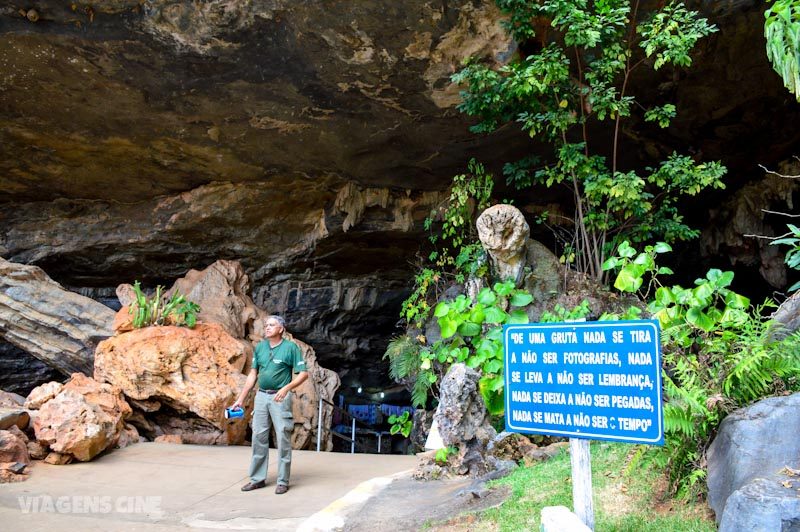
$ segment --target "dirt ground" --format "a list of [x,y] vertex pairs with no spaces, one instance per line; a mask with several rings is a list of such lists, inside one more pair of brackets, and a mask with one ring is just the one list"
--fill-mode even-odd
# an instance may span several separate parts
[[510,489],[505,486],[489,490],[480,482],[467,479],[420,481],[409,478],[402,478],[394,481],[366,503],[363,507],[348,517],[344,530],[348,532],[372,532],[376,530],[399,530],[408,531],[419,530],[423,527],[441,523],[462,515],[497,506],[503,503],[510,493]]

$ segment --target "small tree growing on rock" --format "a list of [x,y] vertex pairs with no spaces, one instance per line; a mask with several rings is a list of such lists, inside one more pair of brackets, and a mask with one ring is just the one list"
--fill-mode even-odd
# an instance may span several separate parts
[[624,239],[639,241],[661,239],[668,242],[696,237],[698,233],[685,225],[676,205],[680,196],[697,194],[706,187],[724,188],[721,179],[726,170],[719,162],[697,163],[691,157],[673,153],[655,167],[643,171],[622,166],[621,155],[625,125],[637,114],[665,129],[676,115],[675,103],[665,102],[647,108],[629,92],[633,74],[645,66],[656,71],[666,66],[689,67],[692,61],[690,54],[698,40],[717,30],[704,19],[678,2],[671,2],[651,13],[640,13],[640,0],[614,0],[599,2],[580,0],[496,0],[498,7],[509,16],[506,27],[520,44],[520,58],[496,71],[474,60],[452,79],[465,86],[459,110],[482,119],[472,130],[481,134],[513,121],[533,138],[552,145],[552,156],[542,161],[533,156],[505,165],[506,180],[517,188],[567,186],[574,198],[574,215],[567,223],[555,222],[566,250],[565,256],[574,260],[577,269],[600,281],[604,276],[602,265],[609,251]]

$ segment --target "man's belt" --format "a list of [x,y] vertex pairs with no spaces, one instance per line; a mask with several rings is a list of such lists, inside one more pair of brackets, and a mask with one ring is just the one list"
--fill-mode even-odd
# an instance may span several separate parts
[[259,392],[264,393],[268,395],[273,395],[277,393],[279,391],[277,390],[263,389],[259,388],[258,390]]

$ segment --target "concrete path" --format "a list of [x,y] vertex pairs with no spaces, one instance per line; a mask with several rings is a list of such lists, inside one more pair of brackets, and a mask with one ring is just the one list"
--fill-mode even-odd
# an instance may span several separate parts
[[314,531],[333,530],[344,525],[344,517],[396,478],[405,478],[416,463],[415,456],[366,454],[318,453],[311,451],[293,451],[291,490],[285,495],[274,495],[275,449],[271,449],[268,487],[250,492],[241,492],[240,487],[248,481],[246,472],[250,456],[250,447],[231,447],[140,443],[124,449],[116,450],[91,462],[57,466],[35,461],[28,481],[0,486],[0,528],[4,530],[47,531],[130,531],[223,530]]

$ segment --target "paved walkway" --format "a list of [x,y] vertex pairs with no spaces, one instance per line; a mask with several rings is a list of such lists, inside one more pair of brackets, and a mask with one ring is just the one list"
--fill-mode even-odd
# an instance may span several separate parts
[[35,461],[28,481],[0,486],[0,527],[4,530],[46,531],[140,531],[212,530],[325,531],[343,526],[345,517],[395,478],[405,478],[416,463],[415,456],[366,454],[318,453],[311,451],[294,451],[290,492],[279,496],[274,494],[275,450],[271,449],[268,488],[242,493],[239,488],[248,481],[246,473],[250,455],[250,447],[231,447],[140,443],[124,449],[116,450],[91,462],[57,466]]

